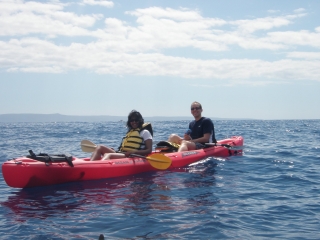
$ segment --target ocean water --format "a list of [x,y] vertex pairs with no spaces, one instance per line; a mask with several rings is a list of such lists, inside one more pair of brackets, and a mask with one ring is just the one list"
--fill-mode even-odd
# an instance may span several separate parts
[[[228,158],[208,158],[185,168],[152,172],[120,178],[78,182],[52,186],[27,189],[15,189],[7,186],[1,172],[0,177],[0,239],[98,239],[101,233],[107,239],[320,239],[320,120],[287,120],[279,121],[241,120],[219,121],[215,122],[217,140],[236,135],[244,136],[244,152],[242,156],[235,156]],[[78,157],[86,157],[90,155],[81,151],[80,144],[81,139],[88,139],[96,143],[117,147],[126,130],[124,122],[72,122],[68,123],[0,123],[0,164],[9,159],[28,154],[29,148],[35,152],[58,153],[69,153]],[[188,121],[157,121],[152,123],[154,131],[154,143],[165,139],[172,133],[182,134],[187,129]]]

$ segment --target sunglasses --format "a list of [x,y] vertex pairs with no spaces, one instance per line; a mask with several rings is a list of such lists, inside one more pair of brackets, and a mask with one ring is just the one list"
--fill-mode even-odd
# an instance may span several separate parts
[[137,119],[130,119],[130,122],[139,122],[139,120]]
[[202,108],[200,107],[193,107],[192,106],[191,111],[196,110],[198,110]]

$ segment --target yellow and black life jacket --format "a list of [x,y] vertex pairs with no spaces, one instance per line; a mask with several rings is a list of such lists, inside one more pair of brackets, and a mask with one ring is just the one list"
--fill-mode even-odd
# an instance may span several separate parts
[[142,137],[140,136],[140,132],[145,129],[149,131],[153,137],[153,133],[151,123],[146,123],[144,124],[143,124],[142,128],[132,129],[129,131],[123,139],[121,144],[119,148],[119,151],[122,152],[141,149],[144,147],[144,141]]
[[131,129],[126,135],[123,139],[122,143],[119,149],[119,151],[123,152],[128,151],[140,149],[141,146],[143,142],[142,136],[141,138],[140,133],[140,129],[138,128],[136,129]]

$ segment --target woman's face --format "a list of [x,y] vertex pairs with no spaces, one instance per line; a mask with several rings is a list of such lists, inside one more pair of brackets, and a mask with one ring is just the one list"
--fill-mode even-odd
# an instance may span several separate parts
[[134,129],[139,127],[139,119],[135,116],[131,116],[133,117],[130,117],[129,121],[132,128],[134,128]]

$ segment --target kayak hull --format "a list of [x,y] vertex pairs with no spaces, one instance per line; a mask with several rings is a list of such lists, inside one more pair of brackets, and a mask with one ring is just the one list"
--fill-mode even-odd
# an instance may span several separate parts
[[[16,188],[24,188],[51,185],[60,184],[69,182],[101,179],[132,175],[155,170],[146,159],[138,157],[97,161],[92,161],[88,158],[80,158],[72,157],[73,168],[66,162],[55,162],[45,163],[25,157],[22,157],[7,161],[2,166],[2,170],[3,176],[8,186]],[[190,164],[209,157],[225,157],[242,154],[242,150],[231,150],[222,146],[216,146],[203,149],[183,152],[164,153],[165,156],[169,157],[172,161],[170,168],[174,168],[186,166]],[[243,137],[235,136],[230,138],[218,141],[218,144],[228,144],[232,146],[243,146]]]

